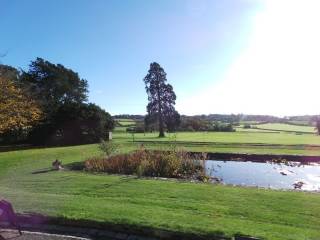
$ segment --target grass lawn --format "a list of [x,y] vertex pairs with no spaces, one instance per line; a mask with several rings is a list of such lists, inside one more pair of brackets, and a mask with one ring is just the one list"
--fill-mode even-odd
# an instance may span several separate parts
[[[229,237],[238,232],[271,239],[320,239],[320,195],[314,193],[273,191],[251,188],[245,188],[171,181],[151,180],[111,175],[97,175],[80,172],[65,171],[34,174],[31,173],[49,167],[54,159],[58,158],[65,164],[81,161],[90,156],[100,154],[96,145],[83,145],[83,146],[26,150],[7,152],[0,153],[0,195],[13,202],[16,209],[20,212],[35,212],[53,216],[62,216],[72,219],[85,219],[114,224],[123,224],[138,228],[147,227],[178,231],[186,233],[207,234],[222,232]],[[133,148],[133,145],[123,146],[122,151],[128,151]]]
[[165,148],[175,143],[191,151],[208,152],[242,153],[261,154],[273,154],[320,155],[320,136],[309,134],[303,134],[297,135],[293,133],[280,132],[255,132],[251,131],[237,132],[179,132],[175,134],[166,134],[166,138],[158,138],[158,133],[138,133],[134,134],[134,140],[132,134],[126,133],[123,129],[117,128],[113,135],[115,141],[124,146],[137,145],[142,143],[148,147],[157,147],[161,146]]

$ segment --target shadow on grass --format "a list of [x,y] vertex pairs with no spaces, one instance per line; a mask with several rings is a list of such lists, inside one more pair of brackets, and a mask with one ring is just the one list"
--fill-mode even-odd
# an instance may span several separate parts
[[[63,168],[68,170],[75,171],[80,171],[85,170],[85,162],[83,161],[81,162],[74,162],[67,164],[63,165]],[[58,170],[50,168],[44,168],[46,169],[42,169],[32,172],[32,174],[39,174],[46,173],[54,171],[58,171]]]
[[68,164],[64,164],[63,167],[66,169],[73,171],[81,171],[85,169],[85,162],[83,161],[79,161],[77,162],[73,162]]
[[105,239],[107,235],[110,237],[115,236],[118,234],[123,234],[142,237],[150,237],[156,239],[173,240],[177,239],[192,240],[231,240],[233,237],[227,236],[221,231],[213,231],[209,233],[188,233],[164,229],[132,224],[120,223],[100,222],[92,220],[82,219],[69,219],[65,217],[50,217],[33,213],[27,213],[25,214],[18,214],[18,221],[22,228],[21,229],[43,231],[58,234],[69,234],[71,233],[78,236],[85,235],[94,240]]
[[43,169],[32,172],[32,174],[41,174],[50,172],[55,171],[57,170],[46,168],[48,169]]
[[77,144],[59,145],[39,145],[25,144],[7,145],[0,145],[0,152],[7,152],[25,150],[33,150],[49,148],[54,148],[73,147],[85,145],[96,144],[98,143],[84,143],[82,144]]

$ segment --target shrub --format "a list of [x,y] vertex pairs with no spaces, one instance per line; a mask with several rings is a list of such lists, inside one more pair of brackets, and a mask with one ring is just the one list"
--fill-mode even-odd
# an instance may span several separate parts
[[213,122],[212,126],[209,127],[208,131],[225,132],[232,132],[236,130],[234,129],[232,124],[228,123],[224,123],[216,121],[217,122]]
[[118,174],[135,174],[139,177],[144,176],[159,177],[182,178],[187,178],[206,179],[204,161],[206,159],[206,155],[192,155],[182,150],[174,151],[151,151],[145,150],[143,147],[138,150],[129,154],[121,154],[105,158],[96,158],[85,160],[85,169],[89,171],[100,172],[104,172]]
[[138,123],[134,126],[131,126],[127,128],[126,129],[127,132],[132,133],[144,133],[145,131],[145,127],[143,123]]
[[108,141],[102,140],[99,146],[99,149],[108,157],[117,152],[118,150],[118,145],[112,142],[113,141]]
[[79,105],[75,104],[69,104],[58,108],[50,121],[42,122],[32,129],[29,136],[29,142],[38,145],[44,144],[47,145],[70,145],[92,143],[98,143],[101,139],[105,139],[110,131],[114,128],[114,121],[109,113],[106,112],[98,106],[94,104],[83,104]]

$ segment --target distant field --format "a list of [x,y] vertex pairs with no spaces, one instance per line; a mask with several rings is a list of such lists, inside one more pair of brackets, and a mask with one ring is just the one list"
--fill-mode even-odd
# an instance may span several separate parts
[[254,125],[259,129],[276,130],[284,131],[301,132],[311,133],[315,133],[316,132],[314,127],[312,126],[304,126],[294,125],[282,123],[267,123],[265,124]]
[[[250,132],[180,132],[176,133],[167,134],[165,138],[158,138],[158,133],[135,133],[135,140],[151,141],[155,141],[159,142],[164,141],[172,141],[195,142],[222,143],[246,143],[269,144],[299,145],[320,145],[320,136],[310,134],[306,134],[298,135],[291,133],[272,133]],[[118,133],[113,136],[120,140],[131,139],[131,135],[124,133]]]
[[125,127],[126,126],[131,126],[136,124],[136,122],[134,120],[130,119],[116,119],[114,120],[120,124],[120,125]]
[[[165,138],[158,138],[158,133],[138,133],[132,134],[126,132],[126,127],[115,127],[113,139],[120,144],[132,147],[143,143],[146,147],[155,148],[159,147],[164,148],[169,148],[175,143],[181,147],[183,147],[190,151],[207,152],[241,153],[266,154],[320,155],[320,136],[315,134],[314,126],[306,126],[277,123],[256,124],[259,122],[250,121],[254,128],[244,129],[242,125],[235,128],[237,132],[187,132],[167,133]],[[132,124],[135,121],[126,119],[118,119],[118,121],[124,121]]]
[[255,128],[255,126],[251,128],[243,128],[243,126],[238,126],[240,127],[235,127],[235,130],[238,132],[252,132],[259,133],[257,132],[264,133],[271,133],[280,132],[276,130],[261,129]]
[[287,121],[290,123],[296,125],[301,125],[310,126],[313,125],[309,123],[311,122],[306,121],[298,121],[290,120],[292,121]]
[[249,125],[253,124],[257,124],[260,122],[256,121],[240,121],[239,123],[242,125],[247,124],[251,124]]
[[320,136],[309,134],[299,134],[284,132],[256,131],[230,132],[182,132],[167,134],[165,138],[158,138],[158,133],[139,133],[131,134],[119,129],[114,134],[114,141],[122,146],[131,147],[136,147],[142,143],[146,147],[168,149],[175,145],[182,147],[189,151],[206,152],[237,153],[264,154],[280,154],[299,155],[320,155]]

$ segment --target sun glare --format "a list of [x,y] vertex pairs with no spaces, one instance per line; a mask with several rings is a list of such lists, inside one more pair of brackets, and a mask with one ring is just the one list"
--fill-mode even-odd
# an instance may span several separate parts
[[320,30],[319,26],[320,20],[319,10],[320,6],[320,1],[265,1],[263,10],[258,12],[253,19],[254,23],[248,46],[234,61],[226,71],[225,75],[220,79],[215,79],[212,87],[194,96],[188,100],[180,103],[179,108],[187,110],[186,114],[202,113],[209,109],[215,112],[234,113],[287,115],[304,114],[319,114],[314,109],[318,109],[317,92],[320,85]]

